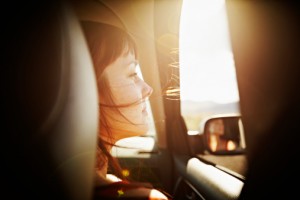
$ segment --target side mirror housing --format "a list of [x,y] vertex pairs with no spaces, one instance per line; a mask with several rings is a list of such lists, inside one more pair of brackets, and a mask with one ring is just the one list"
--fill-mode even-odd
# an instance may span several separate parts
[[224,155],[241,154],[245,152],[246,147],[244,135],[244,132],[241,115],[230,114],[232,115],[219,115],[208,118],[203,121],[202,131],[203,135],[203,139],[205,150],[212,154]]

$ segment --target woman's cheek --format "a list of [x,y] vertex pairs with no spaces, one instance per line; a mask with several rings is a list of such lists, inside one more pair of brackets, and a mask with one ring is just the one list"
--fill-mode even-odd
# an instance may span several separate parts
[[142,104],[137,104],[127,107],[121,108],[119,109],[122,114],[122,115],[126,117],[125,121],[134,124],[143,124],[142,109]]
[[119,86],[114,87],[112,86],[111,88],[114,100],[117,105],[128,105],[136,103],[142,99],[142,95],[135,84],[132,83],[130,84]]

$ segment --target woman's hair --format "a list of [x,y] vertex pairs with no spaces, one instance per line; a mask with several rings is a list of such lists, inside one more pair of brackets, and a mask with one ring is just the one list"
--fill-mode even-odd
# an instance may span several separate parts
[[[104,99],[109,100],[109,105],[113,107],[115,106],[116,111],[118,112],[118,106],[114,104],[111,93],[106,80],[102,75],[102,73],[106,67],[115,61],[119,57],[123,54],[129,53],[133,53],[137,59],[137,48],[135,42],[131,36],[124,30],[120,28],[107,24],[89,21],[81,21],[82,28],[84,32],[92,58],[93,63],[97,81],[98,91],[99,97]],[[98,136],[97,159],[97,164],[96,168],[100,169],[104,167],[107,160],[110,166],[111,166],[114,173],[121,178],[125,178],[124,177],[121,172],[121,169],[119,165],[107,149],[105,144],[113,145],[108,141],[104,141],[100,136],[100,130]],[[107,116],[105,112],[105,109],[101,109],[101,106],[106,106],[99,104],[100,108],[100,126],[105,129],[112,139],[111,133],[107,119]]]

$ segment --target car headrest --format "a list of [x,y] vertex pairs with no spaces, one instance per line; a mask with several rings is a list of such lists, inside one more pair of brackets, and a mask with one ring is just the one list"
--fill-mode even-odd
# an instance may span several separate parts
[[3,163],[4,168],[3,175],[4,190],[11,199],[19,198],[42,199],[91,199],[94,179],[98,123],[98,100],[96,80],[90,55],[78,20],[73,12],[71,5],[63,1],[53,2],[30,4],[29,8],[21,6],[15,11],[17,17],[11,18],[9,23],[5,24],[5,66],[3,82],[4,101],[3,108],[5,117],[3,131],[4,138]]

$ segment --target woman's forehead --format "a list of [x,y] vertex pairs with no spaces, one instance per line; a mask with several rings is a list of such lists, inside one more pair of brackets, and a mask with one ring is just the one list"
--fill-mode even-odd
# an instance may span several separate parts
[[124,67],[131,67],[129,68],[133,67],[135,68],[138,63],[138,61],[137,61],[134,53],[133,52],[129,52],[126,54],[122,54],[124,55],[120,56],[121,62],[123,63]]
[[103,72],[105,74],[108,76],[116,76],[114,77],[122,76],[122,73],[128,71],[126,70],[134,69],[138,63],[139,62],[135,59],[135,55],[129,52],[130,53],[124,54],[123,54],[120,56],[112,63],[108,66],[107,66]]

